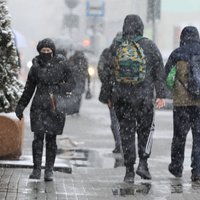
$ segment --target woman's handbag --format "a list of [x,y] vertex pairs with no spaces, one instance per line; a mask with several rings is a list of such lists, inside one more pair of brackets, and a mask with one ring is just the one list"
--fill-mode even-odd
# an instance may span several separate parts
[[74,104],[78,101],[77,100],[76,96],[72,95],[72,93],[66,93],[65,95],[61,94],[55,95],[56,105],[56,111],[59,112],[64,113],[68,115],[73,114],[73,108]]

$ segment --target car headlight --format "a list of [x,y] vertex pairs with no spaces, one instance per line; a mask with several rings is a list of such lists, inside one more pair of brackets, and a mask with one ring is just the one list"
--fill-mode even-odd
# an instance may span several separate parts
[[94,68],[90,66],[88,69],[88,72],[90,76],[94,76],[95,74],[95,69]]
[[27,67],[30,69],[32,65],[32,61],[28,61],[27,63]]

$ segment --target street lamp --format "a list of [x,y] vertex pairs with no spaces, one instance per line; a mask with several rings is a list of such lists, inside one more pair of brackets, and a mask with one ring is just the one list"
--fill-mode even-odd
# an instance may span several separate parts
[[65,0],[65,3],[70,10],[70,13],[69,14],[65,14],[64,19],[64,26],[68,28],[70,36],[71,38],[72,36],[72,29],[74,28],[78,28],[79,24],[79,16],[75,14],[72,13],[72,10],[78,5],[80,0]]
[[71,9],[73,9],[78,5],[79,1],[80,0],[65,0],[66,5]]
[[147,11],[147,22],[152,22],[153,36],[153,40],[155,43],[156,33],[156,20],[159,19],[160,19],[160,12],[161,4],[161,0],[148,0]]

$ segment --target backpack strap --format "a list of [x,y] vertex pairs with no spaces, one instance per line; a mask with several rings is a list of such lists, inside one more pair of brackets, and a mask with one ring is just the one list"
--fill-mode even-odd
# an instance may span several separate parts
[[137,37],[133,38],[133,41],[137,43],[138,41],[145,38],[146,37],[140,36],[135,36]]
[[179,81],[186,91],[188,91],[188,89],[186,85],[182,82],[182,80],[177,77],[178,82]]

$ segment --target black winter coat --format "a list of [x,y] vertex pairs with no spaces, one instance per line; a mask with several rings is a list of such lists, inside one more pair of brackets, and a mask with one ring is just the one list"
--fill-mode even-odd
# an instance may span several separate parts
[[55,95],[59,93],[70,92],[73,88],[75,84],[74,80],[72,76],[71,72],[66,64],[64,56],[59,55],[55,55],[49,63],[45,63],[41,60],[39,56],[35,57],[33,60],[33,64],[29,72],[24,91],[19,101],[16,109],[23,111],[30,101],[33,95],[33,98],[30,110],[31,128],[32,132],[38,132],[57,135],[62,134],[65,122],[65,114],[54,110],[53,106],[51,97],[50,99],[50,94]]
[[112,79],[112,74],[113,68],[114,66],[112,65],[113,57],[110,48],[105,48],[101,54],[100,57],[97,67],[98,73],[98,75],[102,84],[99,96],[99,101],[101,101],[103,103],[108,103],[108,97],[106,97],[110,94],[108,92],[110,85],[113,83],[109,81],[113,80]]
[[73,91],[74,94],[81,95],[85,92],[85,88],[86,80],[90,81],[90,77],[88,71],[88,61],[87,59],[82,51],[76,51],[73,56],[72,55],[69,59],[69,65],[74,78],[76,83],[76,86]]
[[[115,78],[114,70],[111,71],[111,74],[107,75],[109,76],[108,86],[107,84],[105,89],[104,96],[101,96],[101,101],[106,103],[109,99],[114,102],[120,100],[118,99],[123,99],[123,101],[136,104],[140,101],[143,101],[151,103],[154,98],[154,90],[156,93],[156,98],[165,98],[166,94],[165,75],[164,71],[164,67],[162,57],[160,52],[156,45],[150,40],[146,38],[139,40],[138,42],[142,48],[146,57],[147,69],[147,75],[145,80],[141,83],[135,86],[124,84],[118,83]],[[143,23],[140,18],[136,15],[128,15],[125,19],[123,27],[123,33],[122,37],[128,39],[133,39],[139,36],[143,36],[143,30],[144,28]],[[119,45],[119,39],[115,38],[110,48],[112,53],[112,56],[115,57],[117,49]],[[110,59],[113,66],[114,66],[114,59]],[[111,69],[114,69],[112,66]]]

